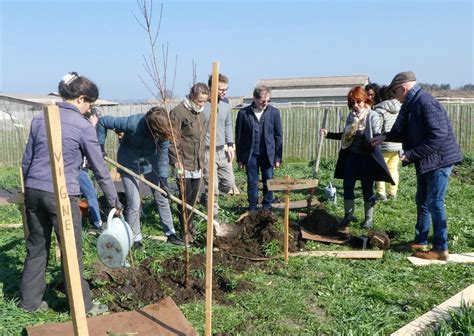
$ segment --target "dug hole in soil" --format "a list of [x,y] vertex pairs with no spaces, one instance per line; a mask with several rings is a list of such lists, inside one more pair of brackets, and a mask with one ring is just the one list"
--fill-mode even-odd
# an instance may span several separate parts
[[[184,249],[183,252],[167,260],[160,262],[153,258],[146,259],[141,264],[129,268],[111,269],[98,262],[94,264],[91,289],[96,297],[102,297],[106,291],[111,294],[113,300],[108,302],[109,310],[115,312],[133,310],[148,304],[155,303],[168,295],[178,304],[186,303],[205,298],[205,266],[206,258],[205,254],[190,255],[190,270],[188,287],[184,284],[185,272]],[[218,250],[213,253],[213,300],[221,304],[229,304],[225,294],[247,291],[252,289],[252,285],[246,282],[236,280],[235,275],[251,267],[264,267],[263,263],[257,263],[251,259],[259,258],[263,261],[266,256],[265,247],[271,242],[277,246],[278,251],[282,251],[283,241],[282,229],[278,225],[278,217],[269,210],[263,210],[255,213],[251,213],[238,223],[243,229],[240,235],[234,238],[220,237],[215,238],[214,245]],[[289,252],[295,252],[304,249],[305,242],[300,239],[300,231],[290,229],[289,246]],[[94,287],[94,283],[103,283],[106,285]],[[326,220],[330,217],[318,217]]]

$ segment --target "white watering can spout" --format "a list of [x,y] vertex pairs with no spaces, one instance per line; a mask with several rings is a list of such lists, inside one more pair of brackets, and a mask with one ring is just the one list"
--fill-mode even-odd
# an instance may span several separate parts
[[129,266],[126,260],[128,254],[133,243],[133,235],[130,227],[122,215],[119,217],[114,217],[116,209],[112,209],[109,214],[106,225],[106,229],[102,232],[97,241],[97,250],[99,258],[106,266],[112,268],[125,267]]

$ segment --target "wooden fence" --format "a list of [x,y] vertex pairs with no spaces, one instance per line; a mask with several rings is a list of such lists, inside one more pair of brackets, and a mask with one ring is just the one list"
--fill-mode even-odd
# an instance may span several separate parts
[[[290,158],[298,158],[312,161],[315,157],[318,139],[318,131],[321,126],[325,108],[330,110],[327,128],[331,131],[337,131],[342,129],[348,109],[342,106],[334,106],[328,107],[318,106],[316,107],[281,107],[283,131],[284,150],[283,154],[284,160]],[[21,161],[21,157],[28,135],[30,122],[33,116],[42,111],[23,111],[21,115],[17,113],[11,113],[16,117],[12,119],[3,117],[0,121],[0,166],[18,166]],[[456,103],[443,104],[447,111],[455,134],[462,151],[466,153],[473,153],[474,148],[473,143],[474,104]],[[101,111],[103,115],[126,116],[141,112],[145,112],[150,109],[152,105],[118,105],[120,106],[102,107]],[[339,149],[339,141],[327,140],[323,147],[322,157],[336,157]],[[106,150],[111,158],[115,158],[117,143],[116,137],[110,131],[106,145]],[[234,121],[238,110],[233,110],[233,119]]]

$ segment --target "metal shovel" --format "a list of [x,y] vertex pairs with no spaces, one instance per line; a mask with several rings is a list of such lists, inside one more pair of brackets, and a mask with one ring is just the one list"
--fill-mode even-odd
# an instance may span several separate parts
[[[313,170],[313,178],[317,178],[318,176],[319,166],[321,157],[322,147],[324,140],[324,136],[320,134],[319,137],[318,147],[316,161]],[[315,188],[310,189],[310,194],[307,200],[307,212],[308,216],[310,215],[312,200],[314,195],[315,189]],[[326,129],[327,125],[327,121],[329,110],[328,108],[325,108],[323,119],[322,126],[321,128]]]

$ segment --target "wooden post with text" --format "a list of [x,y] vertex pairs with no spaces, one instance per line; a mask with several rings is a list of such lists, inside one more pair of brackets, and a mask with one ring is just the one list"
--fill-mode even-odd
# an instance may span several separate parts
[[289,229],[289,218],[290,190],[297,190],[313,188],[317,187],[318,183],[317,179],[308,180],[300,179],[291,179],[289,175],[282,179],[272,179],[267,181],[268,190],[275,191],[285,191],[284,224],[283,252],[285,261],[288,261]]
[[[67,191],[62,152],[62,146],[61,127],[59,109],[57,106],[46,106],[44,110],[45,119],[53,181],[59,228],[62,244],[61,244],[68,294],[69,303],[75,335],[89,335],[86,317],[84,300],[82,292],[81,278],[79,269],[72,216],[71,211],[71,207]],[[81,240],[81,237],[76,238]]]

